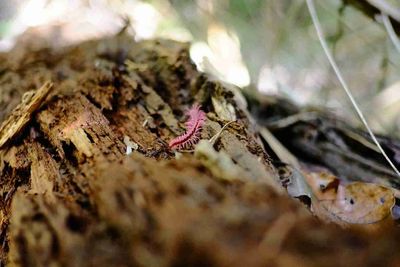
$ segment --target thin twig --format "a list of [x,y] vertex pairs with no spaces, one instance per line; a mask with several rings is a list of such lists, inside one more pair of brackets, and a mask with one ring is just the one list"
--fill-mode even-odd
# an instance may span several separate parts
[[397,9],[387,2],[383,0],[367,0],[368,3],[372,5],[383,13],[387,14],[398,21],[400,21],[400,10]]
[[394,30],[393,26],[387,14],[383,13],[382,14],[382,20],[388,34],[393,44],[398,52],[400,53],[400,41],[397,35]]
[[209,139],[209,141],[213,146],[217,140],[225,129],[232,123],[236,121],[230,121],[224,125],[220,130],[219,132]]
[[387,155],[376,138],[365,118],[363,114],[355,100],[337,65],[329,49],[324,36],[317,14],[313,0],[306,0],[307,6],[315,28],[320,42],[323,49],[331,65],[341,84],[343,88],[350,100],[357,113],[372,139],[379,149],[382,154],[394,171],[400,178],[400,173],[399,171]]
[[318,113],[316,112],[311,111],[309,112],[305,112],[299,113],[274,121],[267,124],[267,127],[270,129],[284,128],[295,123],[299,121],[310,121],[314,120],[318,118]]

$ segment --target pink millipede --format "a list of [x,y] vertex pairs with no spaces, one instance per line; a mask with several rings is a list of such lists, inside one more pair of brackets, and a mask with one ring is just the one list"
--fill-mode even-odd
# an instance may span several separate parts
[[203,126],[206,118],[206,114],[200,108],[199,104],[194,104],[186,113],[189,117],[186,123],[185,122],[186,127],[186,131],[184,134],[177,137],[173,139],[169,142],[169,149],[182,149],[191,147],[199,141],[201,133],[202,126]]

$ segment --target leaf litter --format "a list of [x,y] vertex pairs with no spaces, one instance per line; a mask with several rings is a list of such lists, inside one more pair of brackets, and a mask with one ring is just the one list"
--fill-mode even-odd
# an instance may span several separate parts
[[313,172],[305,175],[307,182],[310,186],[316,198],[317,202],[313,202],[313,210],[318,217],[325,217],[337,223],[362,224],[367,224],[376,223],[383,220],[389,216],[395,204],[395,199],[393,191],[389,188],[377,184],[361,182],[355,182],[344,184],[336,177],[326,172]]
[[[385,220],[392,214],[394,219],[397,217],[392,213],[396,211],[395,201],[396,203],[395,193],[392,188],[387,187],[372,183],[360,182],[354,182],[346,183],[342,181],[337,177],[326,171],[312,172],[308,172],[304,170],[300,171],[288,165],[280,168],[281,183],[286,187],[289,195],[296,198],[307,197],[311,202],[311,211],[318,217],[326,221],[331,221],[343,226],[354,224],[371,224],[378,223]],[[282,168],[289,170],[286,174],[282,173]]]
[[[319,218],[328,221],[334,222],[342,226],[346,226],[356,224],[373,224],[381,222],[390,217],[396,220],[400,217],[400,208],[396,204],[396,200],[400,195],[397,189],[373,183],[361,182],[345,182],[331,173],[326,169],[316,171],[309,170],[302,164],[297,161],[296,157],[281,144],[272,134],[268,134],[267,128],[262,128],[260,132],[262,137],[271,144],[271,148],[276,154],[281,161],[274,163],[278,170],[281,183],[286,189],[290,196],[299,199],[310,207],[311,211]],[[291,164],[283,163],[287,162]]]

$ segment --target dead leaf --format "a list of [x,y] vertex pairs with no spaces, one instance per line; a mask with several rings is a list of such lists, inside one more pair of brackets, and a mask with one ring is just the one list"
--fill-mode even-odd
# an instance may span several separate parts
[[308,173],[304,176],[307,182],[315,196],[319,201],[326,200],[336,200],[337,190],[340,182],[338,178],[330,173],[326,172],[312,172]]
[[395,203],[395,199],[393,191],[389,188],[371,183],[355,182],[344,185],[340,184],[339,179],[333,175],[325,172],[320,173],[311,173],[306,176],[307,181],[316,197],[312,204],[313,212],[319,217],[333,221],[341,224],[345,223],[352,224],[367,224],[376,223],[383,220],[389,216]]
[[279,163],[281,164],[277,167],[282,186],[286,187],[288,194],[292,197],[299,198],[304,200],[304,196],[308,198],[307,203],[309,204],[314,197],[315,197],[313,192],[311,188],[307,182],[303,174],[296,168],[291,165],[283,163]]
[[395,199],[392,191],[388,188],[376,184],[357,182],[355,182],[344,186],[339,185],[337,195],[336,201],[322,201],[321,205],[331,213],[335,215],[343,221],[354,224],[366,224],[379,222],[391,214],[391,210],[395,203]]

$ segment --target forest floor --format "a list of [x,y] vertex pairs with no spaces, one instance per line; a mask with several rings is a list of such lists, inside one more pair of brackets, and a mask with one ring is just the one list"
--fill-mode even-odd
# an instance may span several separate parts
[[[251,117],[239,91],[197,71],[190,59],[187,44],[164,40],[138,42],[122,34],[111,38],[86,42],[70,47],[56,48],[37,41],[25,41],[8,53],[0,54],[0,119],[3,123],[0,129],[0,225],[1,263],[13,266],[290,266],[400,266],[400,232],[387,212],[380,216],[382,223],[353,223],[345,216],[345,225],[318,219],[305,203],[289,196],[281,185],[282,171],[276,164],[266,140],[260,137],[259,128]],[[167,142],[184,132],[185,110],[198,103],[206,114],[200,142],[194,149],[178,153],[170,149]],[[301,123],[303,132],[281,127],[274,131],[281,143],[296,148],[302,155],[302,141],[311,124]],[[336,172],[351,180],[349,168],[360,164],[338,157],[332,151],[318,152],[321,143],[315,143],[307,157],[327,155],[321,164],[343,164],[343,170]],[[357,168],[357,173],[366,173],[393,181],[393,173],[379,167]],[[272,105],[259,108],[265,116],[272,115],[267,109]],[[384,184],[393,186],[395,181]]]

